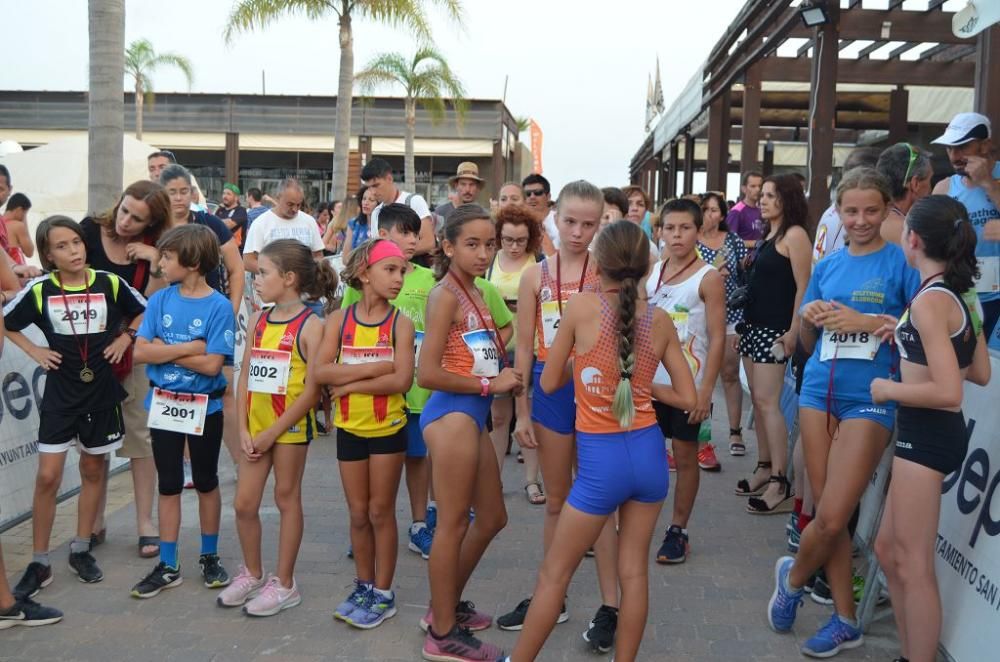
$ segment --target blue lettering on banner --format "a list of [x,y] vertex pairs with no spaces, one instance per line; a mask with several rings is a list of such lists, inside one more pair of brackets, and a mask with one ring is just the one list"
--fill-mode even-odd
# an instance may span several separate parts
[[45,371],[38,365],[32,375],[30,386],[28,380],[19,372],[11,372],[4,375],[0,392],[2,403],[0,407],[0,423],[6,413],[10,413],[16,420],[25,420],[32,412],[32,395],[36,409],[40,407],[44,386]]
[[[955,489],[956,506],[964,516],[978,510],[969,543],[970,547],[974,548],[981,531],[992,537],[1000,534],[1000,520],[994,519],[991,512],[994,498],[1000,485],[1000,468],[991,476],[990,456],[984,448],[976,448],[969,453],[961,468],[947,477],[942,486],[942,496]],[[966,425],[970,439],[975,426],[975,419],[970,419]]]
[[1000,611],[1000,589],[995,581],[991,579],[970,560],[963,555],[951,542],[938,533],[935,548],[936,554],[950,567],[957,573],[960,578],[973,588],[977,595],[995,610]]

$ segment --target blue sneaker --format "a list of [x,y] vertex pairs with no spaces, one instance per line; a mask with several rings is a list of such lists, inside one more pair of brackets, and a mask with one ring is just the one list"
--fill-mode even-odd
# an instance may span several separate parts
[[436,528],[437,518],[437,510],[436,506],[428,506],[426,510],[425,518],[425,522],[427,527],[432,534]]
[[841,651],[858,647],[863,643],[863,636],[860,629],[847,623],[838,614],[834,613],[828,622],[819,629],[815,635],[805,642],[801,650],[803,654],[813,657],[820,658],[832,657]]
[[408,546],[409,550],[420,554],[424,560],[429,559],[433,540],[433,532],[425,525],[416,528],[411,524],[409,535],[409,542]]
[[387,619],[392,617],[397,613],[394,596],[387,598],[370,589],[365,596],[361,605],[355,607],[346,620],[350,625],[362,629],[372,629],[378,627]]
[[335,619],[349,622],[349,617],[356,607],[362,605],[369,591],[369,587],[356,578],[354,588],[350,595],[336,608],[333,615]]
[[771,628],[775,631],[780,633],[790,631],[794,623],[797,609],[802,604],[803,588],[793,592],[786,589],[788,573],[794,562],[793,558],[789,556],[783,556],[778,559],[775,566],[775,587],[768,604],[768,620]]

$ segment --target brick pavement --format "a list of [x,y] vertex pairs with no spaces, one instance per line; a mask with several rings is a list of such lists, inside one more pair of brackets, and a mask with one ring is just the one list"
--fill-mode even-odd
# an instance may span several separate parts
[[[35,662],[51,660],[210,661],[417,660],[423,637],[416,624],[429,599],[425,561],[402,547],[395,583],[400,614],[375,631],[361,632],[331,619],[332,608],[347,594],[355,572],[347,557],[347,514],[339,479],[332,436],[313,443],[305,476],[306,529],[296,575],[305,599],[301,606],[270,618],[253,620],[215,605],[215,594],[197,582],[198,533],[195,494],[185,493],[180,555],[187,582],[148,601],[130,598],[128,588],[153,566],[135,555],[133,508],[128,504],[108,514],[109,540],[96,554],[107,576],[99,585],[81,585],[66,568],[67,537],[53,553],[56,580],[38,598],[67,612],[62,624],[43,628],[18,628],[0,633],[0,661]],[[693,554],[683,566],[650,566],[650,614],[640,655],[641,660],[799,660],[798,647],[830,613],[807,598],[793,635],[777,635],[767,628],[765,613],[775,559],[783,550],[785,517],[753,517],[742,512],[746,500],[731,495],[736,480],[753,467],[754,457],[732,458],[723,452],[721,474],[704,474],[691,528]],[[481,608],[498,614],[514,606],[532,588],[540,558],[542,508],[528,504],[521,489],[521,468],[510,456],[504,469],[510,523],[487,553],[465,594]],[[544,661],[600,659],[587,651],[581,635],[598,604],[594,562],[585,558],[569,591],[570,622],[556,627],[539,659]],[[874,624],[863,647],[837,656],[845,660],[889,660],[897,654],[894,626],[885,619]],[[240,558],[231,508],[233,482],[227,466],[223,487],[224,500],[221,552],[231,572]],[[30,551],[29,522],[3,536],[11,579],[15,582]],[[279,515],[267,496],[263,510],[265,564],[274,560]],[[402,542],[409,515],[405,487],[401,487],[398,509]],[[492,629],[484,637],[510,648],[517,635]],[[716,439],[725,439],[727,426],[717,417],[713,431]],[[113,492],[131,487],[127,474],[115,478]],[[670,502],[668,498],[654,544],[668,523]]]

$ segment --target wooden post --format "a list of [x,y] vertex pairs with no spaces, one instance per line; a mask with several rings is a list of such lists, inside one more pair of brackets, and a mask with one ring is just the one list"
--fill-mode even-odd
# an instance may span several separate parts
[[707,171],[707,190],[725,192],[729,159],[729,142],[731,126],[731,92],[727,89],[710,104],[709,111]]
[[239,132],[226,132],[225,143],[225,181],[231,183],[238,185],[239,171]]
[[505,168],[504,157],[500,139],[493,142],[492,167],[492,175],[491,182],[492,188],[488,195],[490,197],[496,197],[504,181]]
[[1000,121],[1000,25],[995,25],[979,34],[977,38],[975,81],[975,110],[987,116],[995,123]]
[[665,196],[666,199],[677,197],[678,172],[680,164],[679,157],[679,143],[674,141],[669,144],[668,169]]
[[758,158],[760,131],[761,77],[761,67],[759,63],[755,63],[746,72],[744,86],[740,173],[759,170],[760,162]]
[[889,125],[889,139],[892,144],[906,141],[908,134],[908,91],[901,86],[896,86],[898,87],[890,92]]
[[827,2],[825,6],[830,18],[829,22],[814,29],[814,41],[815,45],[811,81],[812,94],[809,113],[808,160],[807,192],[809,207],[808,230],[812,232],[824,210],[830,205],[829,181],[833,165],[833,145],[836,111],[836,90],[838,55],[838,23],[840,15],[839,2]]
[[687,195],[693,193],[693,180],[695,141],[695,137],[688,133],[685,137],[684,172],[682,194]]

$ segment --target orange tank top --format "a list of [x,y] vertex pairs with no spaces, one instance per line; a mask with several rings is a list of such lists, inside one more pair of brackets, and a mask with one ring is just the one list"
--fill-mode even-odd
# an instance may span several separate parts
[[563,281],[559,269],[560,259],[558,253],[554,259],[558,271],[554,276],[550,270],[548,258],[541,262],[540,286],[536,302],[536,322],[537,360],[543,362],[547,359],[548,349],[553,343],[561,318],[565,304],[573,294],[585,291],[598,292],[600,280],[595,270],[588,270],[589,253],[585,261],[583,271],[583,283],[579,280]]
[[490,378],[498,376],[505,358],[504,349],[498,338],[498,331],[488,308],[480,309],[471,298],[470,294],[457,278],[449,273],[438,284],[456,295],[463,320],[461,324],[452,323],[446,341],[442,359],[442,367],[447,371],[458,375]]
[[[600,294],[601,314],[598,340],[590,350],[583,354],[577,354],[573,363],[575,395],[577,405],[576,428],[579,432],[596,433],[622,432],[622,428],[612,411],[614,394],[620,380],[618,336],[618,315],[616,299],[607,300],[607,294]],[[652,323],[655,307],[648,305],[645,314],[635,320],[635,364],[631,381],[636,414],[630,430],[640,429],[656,424],[656,418],[651,402],[651,385],[659,360],[653,351],[652,332]]]

